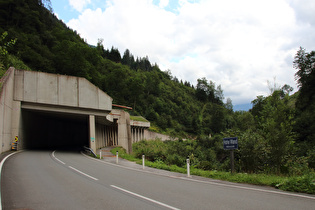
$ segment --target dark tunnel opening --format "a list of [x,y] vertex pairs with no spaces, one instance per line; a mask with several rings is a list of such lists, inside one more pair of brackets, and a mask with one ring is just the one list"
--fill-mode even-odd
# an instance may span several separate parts
[[85,145],[88,145],[89,128],[88,127],[88,117],[85,115],[77,115],[61,113],[53,112],[47,112],[28,110],[22,110],[23,146],[24,149],[38,150],[71,149],[76,149],[81,148]]

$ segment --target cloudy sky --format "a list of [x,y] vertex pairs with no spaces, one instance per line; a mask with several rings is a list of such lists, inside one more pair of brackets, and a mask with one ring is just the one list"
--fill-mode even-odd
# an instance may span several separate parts
[[231,98],[234,105],[250,103],[256,96],[269,94],[267,81],[275,82],[280,86],[288,84],[297,90],[296,83],[294,79],[295,70],[292,65],[295,54],[301,45],[307,52],[315,50],[315,0],[309,0],[61,0],[51,0],[53,10],[57,17],[81,35],[89,44],[96,45],[99,38],[104,39],[103,44],[106,48],[117,47],[122,55],[127,48],[134,56],[143,57],[148,56],[151,63],[157,63],[162,71],[170,70],[173,76],[196,85],[198,78],[204,77],[222,87],[225,98]]

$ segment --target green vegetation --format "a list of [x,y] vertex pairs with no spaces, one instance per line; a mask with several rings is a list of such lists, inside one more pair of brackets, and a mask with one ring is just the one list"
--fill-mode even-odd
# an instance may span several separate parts
[[135,121],[146,122],[150,122],[144,118],[145,117],[139,116],[130,116],[130,119]]
[[121,147],[115,147],[115,148],[111,150],[112,154],[116,155],[117,150],[119,153],[119,157],[132,161],[137,161],[138,159],[131,155],[125,152],[127,151]]
[[[298,176],[299,175],[289,176],[277,175],[262,173],[258,174],[248,173],[233,173],[215,170],[206,170],[198,168],[196,161],[191,165],[190,174],[195,175],[210,178],[239,183],[245,183],[265,186],[269,186],[277,188],[288,191],[308,193],[315,194],[315,172],[308,172],[307,174]],[[161,154],[163,150],[171,149],[166,146],[169,142],[164,142],[164,143],[159,140],[149,141],[150,142],[143,141],[140,143],[135,143],[133,147],[136,151],[134,151],[133,155],[127,154],[123,148],[117,147],[111,151],[114,155],[118,151],[120,157],[137,163],[142,165],[142,154],[139,152],[139,145],[136,144],[142,144],[141,149],[144,152],[149,152],[144,154],[150,154],[145,156],[146,157],[145,164],[147,167],[151,167],[180,173],[187,173],[186,166],[186,159],[182,158],[182,162],[178,161],[177,165],[175,164],[166,163],[157,156],[159,155],[153,155],[153,151],[157,153]],[[175,144],[181,144],[181,141],[175,141]],[[170,153],[164,153],[168,156],[170,156]],[[154,160],[153,156],[157,159]],[[155,149],[151,149],[152,146]],[[185,145],[189,145],[189,143]],[[141,159],[139,156],[141,155]]]
[[191,159],[193,170],[201,170],[225,174],[229,169],[229,155],[222,147],[222,138],[236,136],[239,140],[239,149],[235,151],[236,167],[238,174],[248,173],[254,181],[262,174],[293,177],[281,182],[278,187],[296,190],[300,187],[310,189],[314,185],[315,153],[315,70],[315,51],[307,52],[302,47],[297,53],[293,63],[297,71],[295,76],[300,90],[291,96],[292,88],[285,84],[281,87],[275,84],[270,88],[270,96],[258,96],[252,101],[253,107],[249,112],[234,112],[231,99],[227,99],[224,104],[224,96],[222,88],[213,81],[203,78],[198,79],[195,87],[186,81],[180,81],[168,71],[162,71],[157,64],[151,64],[148,57],[140,58],[135,58],[127,48],[122,56],[116,48],[105,49],[100,38],[97,46],[90,46],[79,36],[77,32],[70,29],[52,14],[49,0],[0,0],[0,76],[4,75],[5,70],[12,66],[23,69],[84,77],[108,94],[113,98],[113,103],[129,106],[134,109],[129,113],[133,116],[144,116],[151,124],[151,130],[187,140],[161,142],[153,141],[154,144],[142,142],[134,145],[134,154],[136,158],[145,153],[148,160],[163,167],[170,167],[174,170],[181,170],[187,156]]

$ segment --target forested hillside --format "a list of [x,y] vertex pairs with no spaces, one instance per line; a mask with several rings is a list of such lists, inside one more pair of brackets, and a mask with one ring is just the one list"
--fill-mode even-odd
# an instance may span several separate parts
[[127,48],[123,55],[113,47],[109,49],[103,46],[101,36],[98,44],[94,47],[87,44],[77,33],[66,26],[63,22],[59,20],[45,7],[44,3],[49,6],[49,1],[25,0],[12,0],[6,1],[0,0],[0,34],[6,32],[7,36],[2,39],[3,44],[15,40],[17,41],[8,48],[9,53],[4,61],[5,68],[13,64],[18,68],[24,68],[39,71],[84,77],[113,97],[115,103],[129,106],[133,108],[133,114],[141,115],[145,117],[162,130],[171,133],[187,133],[196,134],[218,132],[225,130],[229,124],[227,123],[229,111],[223,106],[223,92],[220,86],[216,87],[215,83],[204,78],[200,80],[196,89],[188,82],[179,81],[168,72],[161,71],[157,64],[151,64],[148,57],[141,58],[133,56]]
[[[162,71],[157,64],[152,64],[147,57],[135,57],[127,48],[123,54],[111,46],[103,46],[101,36],[97,46],[90,46],[74,31],[69,28],[54,16],[49,9],[49,0],[44,1],[36,0],[0,0],[0,64],[1,76],[9,66],[31,70],[84,77],[107,93],[114,99],[113,103],[129,106],[133,108],[130,114],[143,116],[152,122],[153,129],[176,136],[188,138],[193,137],[196,141],[180,142],[174,149],[172,159],[162,156],[158,159],[171,162],[193,155],[196,167],[208,169],[226,169],[229,154],[222,149],[222,138],[234,136],[239,137],[239,148],[236,153],[238,171],[255,172],[294,173],[300,174],[315,168],[315,92],[314,85],[315,51],[308,53],[302,47],[297,53],[295,59],[292,63],[297,70],[296,77],[300,89],[295,95],[290,95],[292,88],[284,84],[270,88],[270,96],[259,96],[252,101],[253,107],[249,112],[234,112],[231,100],[224,103],[224,95],[220,85],[206,78],[199,78],[195,87],[186,81],[180,81],[168,71]],[[183,157],[175,157],[175,149],[178,155],[182,153]]]

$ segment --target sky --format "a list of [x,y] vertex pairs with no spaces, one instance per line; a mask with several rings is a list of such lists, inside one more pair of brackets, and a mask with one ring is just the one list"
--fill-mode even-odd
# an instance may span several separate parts
[[157,63],[162,71],[170,70],[172,75],[180,80],[187,81],[196,86],[197,79],[205,77],[209,81],[213,81],[217,86],[221,85],[225,98],[231,98],[233,105],[247,104],[260,95],[266,96],[270,94],[270,85],[280,87],[287,84],[294,88],[293,92],[298,91],[294,75],[297,70],[293,68],[294,56],[301,46],[308,52],[315,50],[315,0],[310,0],[51,0],[53,12],[69,27],[77,31],[86,42],[96,46],[99,39],[103,39],[103,46],[109,50],[113,46],[118,49],[122,55],[127,48],[136,57],[148,57],[152,64]]

